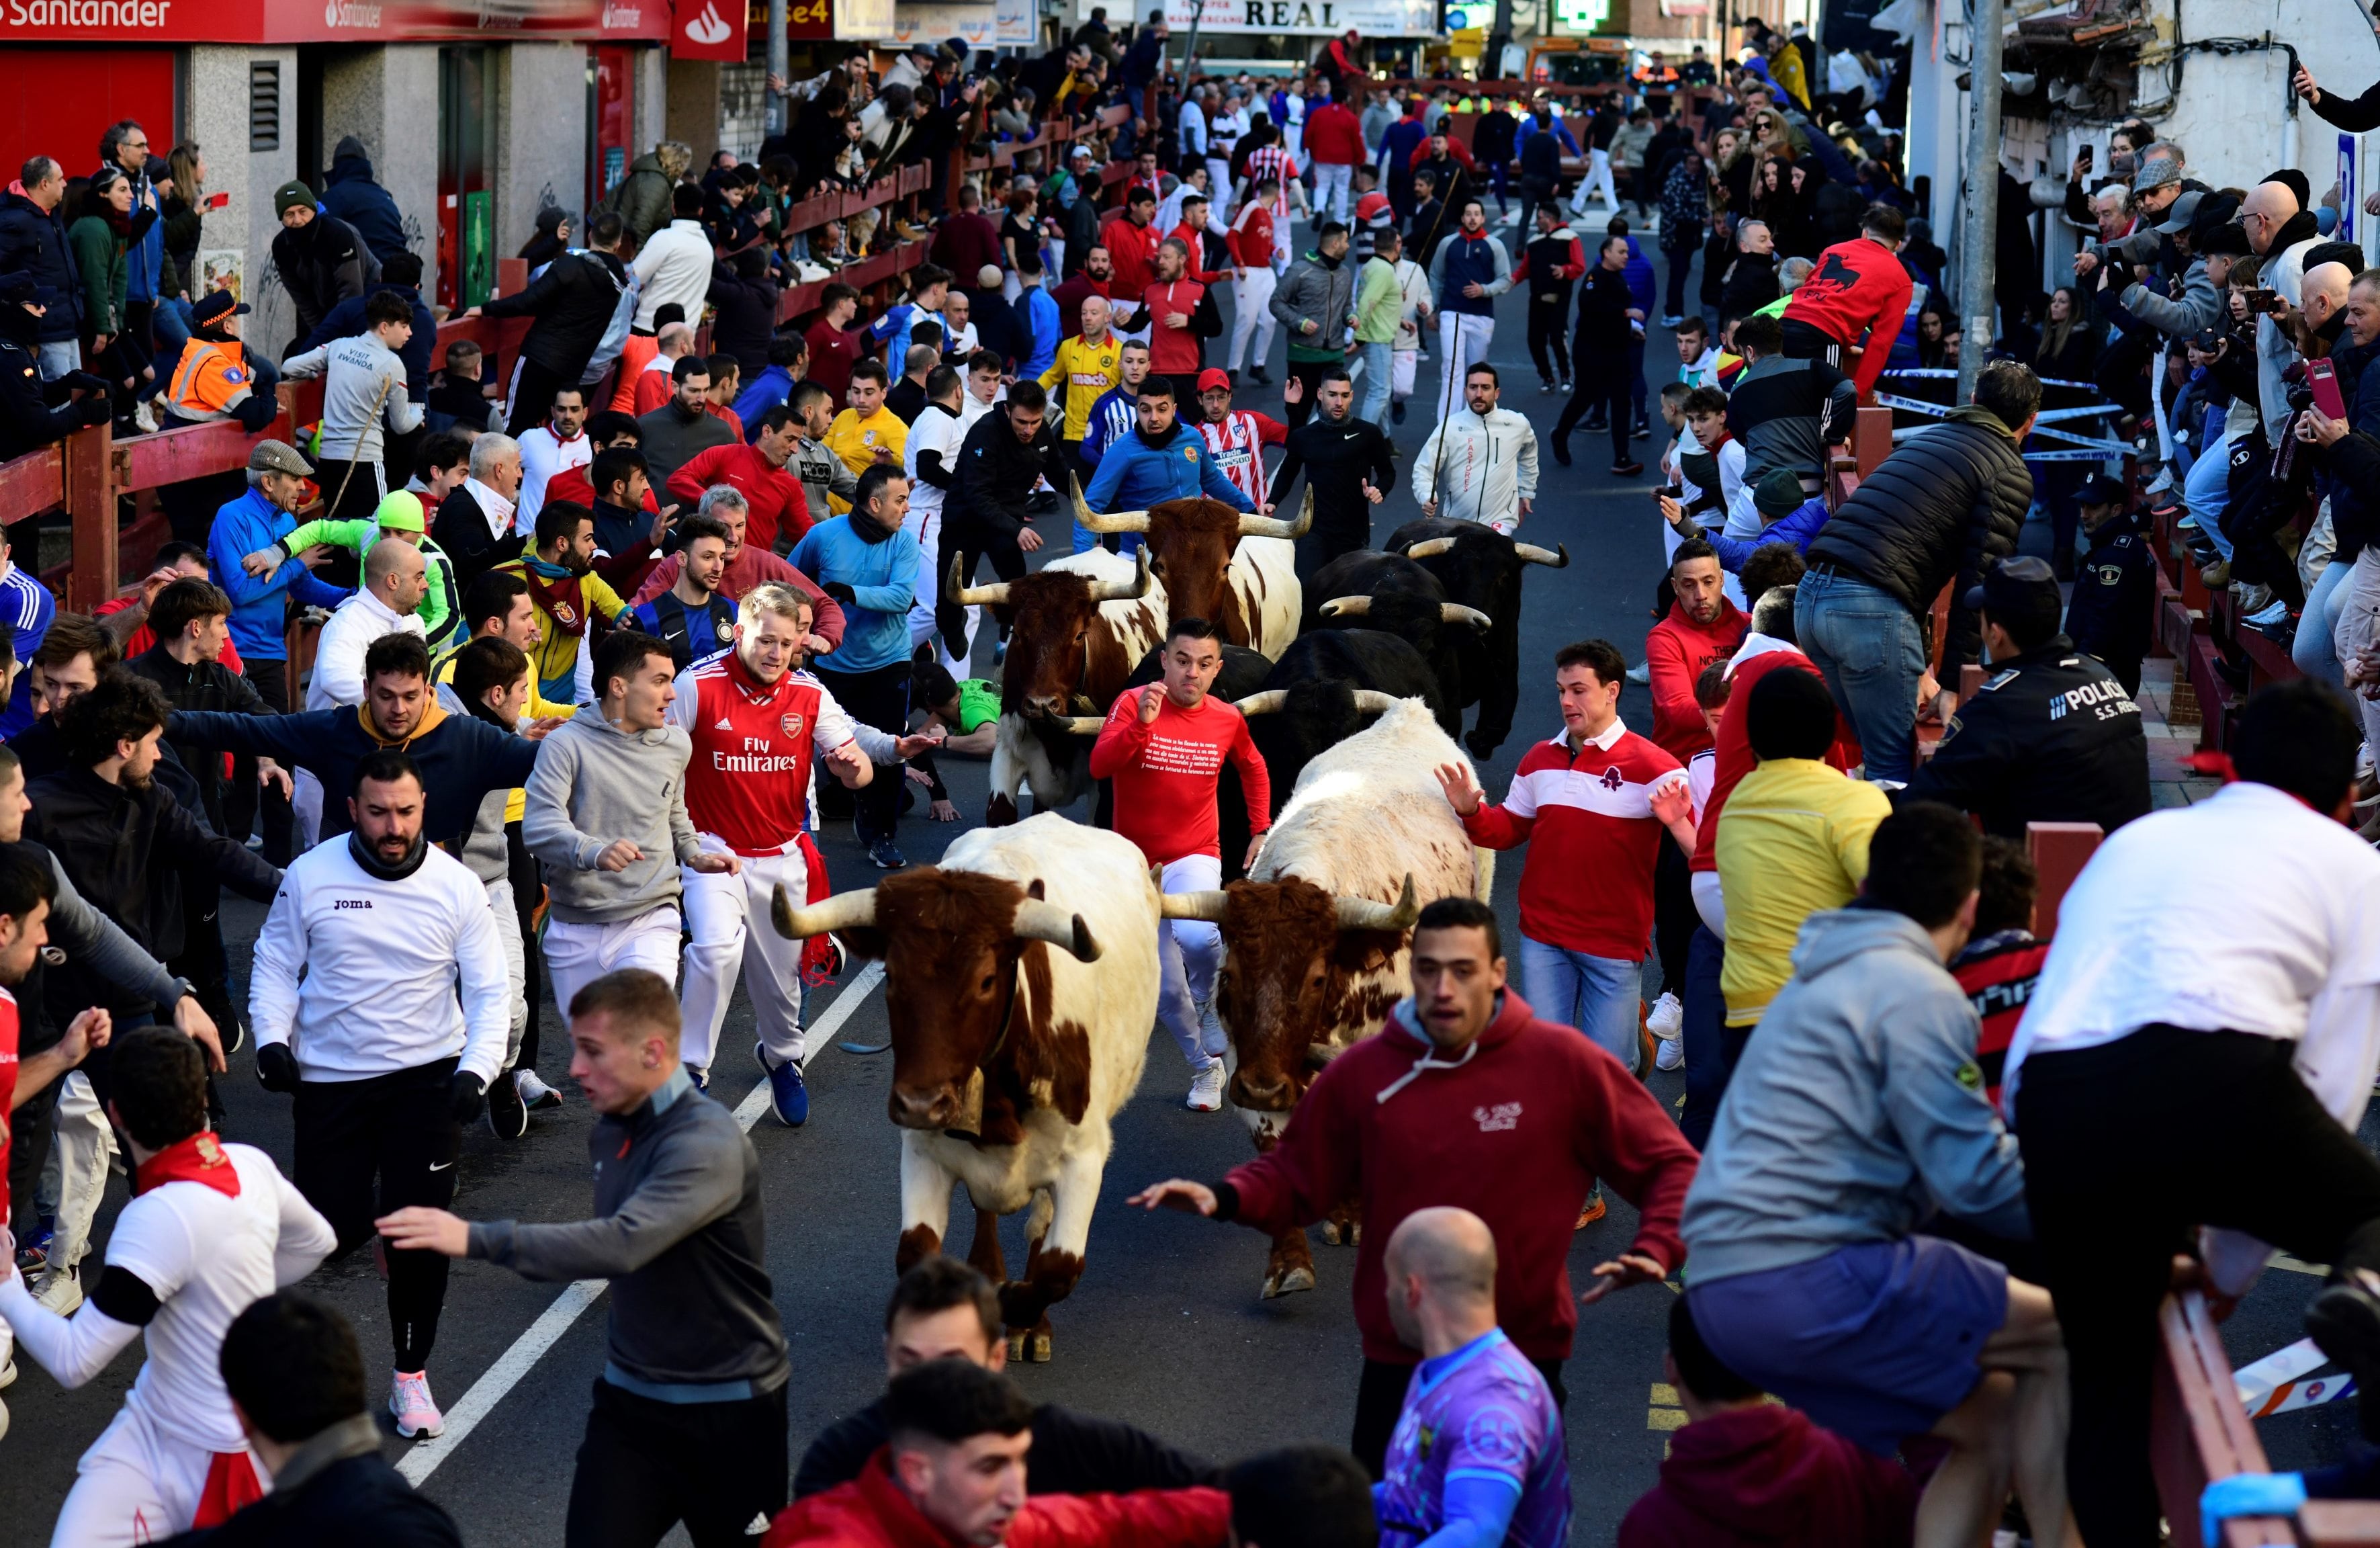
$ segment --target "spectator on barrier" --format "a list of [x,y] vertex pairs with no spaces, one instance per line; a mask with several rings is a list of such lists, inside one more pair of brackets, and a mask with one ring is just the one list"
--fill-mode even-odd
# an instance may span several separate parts
[[1786,353],[1781,323],[1769,315],[1744,318],[1734,329],[1734,350],[1748,363],[1729,388],[1725,427],[1744,445],[1743,487],[1755,490],[1772,469],[1786,468],[1797,476],[1805,500],[1822,493],[1829,448],[1849,442],[1855,420],[1858,388],[1826,359],[1791,358]]
[[[1026,1459],[1026,1488],[1033,1494],[1075,1494],[1183,1488],[1216,1481],[1215,1469],[1131,1426],[1045,1403],[1035,1406],[1031,1421],[1033,1446]],[[888,1382],[929,1361],[955,1358],[996,1372],[1003,1368],[1009,1349],[995,1286],[974,1266],[937,1254],[922,1260],[902,1274],[886,1307],[884,1343]],[[888,1438],[887,1402],[881,1398],[823,1430],[807,1448],[793,1481],[794,1498],[800,1500],[858,1478]]]
[[2030,555],[2005,559],[1961,600],[1980,616],[1988,674],[1979,693],[1958,707],[1932,757],[1916,770],[1896,801],[1937,800],[1974,813],[1985,832],[2022,840],[2033,822],[2094,823],[2107,833],[2151,811],[2146,747],[2139,709],[2109,670],[2059,632],[2060,588],[2049,565]]
[[589,380],[589,371],[629,289],[628,269],[618,255],[624,227],[617,214],[607,213],[597,214],[587,228],[588,248],[562,252],[523,290],[492,299],[465,315],[499,318],[526,317],[533,320],[518,348],[510,386],[510,413],[506,432],[516,438],[545,421],[555,392]]
[[1945,1238],[1916,1235],[1921,1200],[2002,1237],[2026,1237],[2025,1173],[2015,1141],[1982,1093],[1975,1013],[1945,966],[1971,935],[1981,849],[1972,824],[1949,808],[1921,803],[1877,825],[1859,905],[1814,916],[1802,932],[1792,981],[1779,993],[1741,1059],[1687,1206],[1684,1228],[1695,1269],[1685,1303],[1710,1352],[1733,1371],[1878,1456],[1889,1457],[1908,1435],[1929,1433],[1950,1446],[1926,1487],[1943,1542],[1983,1542],[1998,1521],[2011,1481],[2041,1542],[2074,1543],[2060,1455],[2066,1437],[2055,1384],[2065,1382],[2067,1359],[2047,1293]]
[[1782,314],[1784,352],[1798,358],[1824,360],[1840,371],[1845,348],[1865,343],[1866,347],[1852,374],[1859,393],[1870,392],[1884,370],[1912,296],[1914,282],[1897,256],[1907,234],[1906,216],[1891,205],[1874,204],[1862,216],[1859,237],[1821,250],[1810,278],[1793,290]]
[[76,429],[107,423],[113,408],[104,384],[76,370],[46,382],[41,368],[42,331],[45,311],[52,307],[68,309],[71,303],[22,272],[0,274],[0,459],[18,457],[56,442]]
[[1973,659],[1980,644],[1978,616],[1966,600],[1988,567],[2011,553],[2033,497],[2033,482],[2018,447],[2034,424],[2041,389],[2030,367],[1998,360],[1982,369],[1972,403],[1903,442],[1836,512],[1807,551],[1810,568],[1797,595],[1796,636],[1854,725],[1870,780],[1906,780],[1912,762],[1916,709],[1930,697],[1946,725],[1957,707],[1957,694],[1935,682],[1927,669],[1921,622],[1946,582],[1957,583],[1940,655],[1947,674]]
[[22,165],[19,180],[0,196],[0,274],[25,274],[36,287],[48,289],[55,298],[36,332],[40,376],[44,383],[55,381],[80,368],[79,338],[82,332],[80,277],[66,234],[67,213],[61,210],[67,184],[61,165],[53,157],[35,155]]
[[892,1379],[883,1407],[887,1438],[857,1478],[793,1504],[774,1518],[760,1548],[790,1548],[794,1544],[883,1545],[942,1542],[1032,1543],[1043,1548],[1087,1548],[1126,1541],[1141,1548],[1207,1548],[1225,1537],[1232,1499],[1220,1490],[1199,1487],[1110,1494],[1028,1496],[1027,1468],[1035,1407],[1007,1376],[958,1357],[927,1360]]
[[1695,1327],[1688,1301],[1682,1297],[1671,1302],[1664,1371],[1689,1422],[1671,1435],[1657,1485],[1633,1504],[1618,1529],[1617,1548],[1701,1548],[1718,1543],[1759,1542],[1765,1548],[1908,1548],[1913,1538],[1917,1487],[1909,1470],[1815,1424],[1800,1410],[1775,1401],[1714,1357]]
[[272,240],[273,266],[292,301],[297,319],[292,346],[281,354],[296,353],[296,341],[308,337],[341,301],[363,296],[369,285],[380,278],[379,265],[361,237],[347,223],[322,212],[310,187],[294,178],[274,189],[273,203],[281,231]]
[[401,253],[410,255],[402,216],[391,194],[377,180],[363,140],[350,134],[338,140],[324,183],[321,204],[325,213],[346,223],[360,237],[375,260],[383,265]]

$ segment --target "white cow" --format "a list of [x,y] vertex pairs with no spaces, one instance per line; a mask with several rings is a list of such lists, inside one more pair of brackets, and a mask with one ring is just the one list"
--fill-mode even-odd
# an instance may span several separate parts
[[[1165,916],[1208,919],[1221,928],[1225,951],[1217,1003],[1237,1061],[1228,1090],[1261,1151],[1274,1142],[1317,1068],[1354,1041],[1372,1033],[1408,990],[1409,929],[1423,902],[1451,896],[1488,897],[1492,886],[1492,855],[1475,848],[1432,774],[1437,765],[1464,761],[1423,700],[1394,700],[1372,726],[1320,753],[1305,765],[1247,881],[1225,892],[1178,894],[1160,900]],[[1315,1287],[1313,1259],[1302,1230],[1276,1237],[1263,1286],[1266,1297]],[[1354,1239],[1351,1215],[1325,1225],[1327,1240]]]
[[[902,1223],[895,1270],[946,1249],[953,1183],[964,1182],[977,1213],[969,1260],[999,1284],[1013,1358],[1050,1359],[1049,1306],[1068,1295],[1082,1274],[1091,1216],[1111,1146],[1111,1119],[1139,1085],[1159,992],[1158,893],[1137,846],[1113,834],[1044,813],[1005,828],[973,830],[953,842],[939,867],[911,867],[879,883],[796,910],[778,889],[775,925],[789,939],[835,932],[855,953],[883,959],[893,1063],[889,1115],[902,1131]],[[1028,1207],[1028,1259],[1021,1278],[1007,1278],[998,1235],[998,1217]]]
[[1295,522],[1240,513],[1222,502],[1204,497],[1162,502],[1148,510],[1096,515],[1076,496],[1077,522],[1094,532],[1144,534],[1167,590],[1171,618],[1199,617],[1217,624],[1224,642],[1247,648],[1274,660],[1297,636],[1302,611],[1302,589],[1295,571],[1293,541],[1308,531],[1314,514],[1310,489]]

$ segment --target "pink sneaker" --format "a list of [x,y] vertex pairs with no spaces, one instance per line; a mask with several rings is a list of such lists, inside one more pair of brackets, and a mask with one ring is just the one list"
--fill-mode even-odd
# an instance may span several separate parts
[[400,1436],[408,1439],[419,1437],[435,1438],[443,1434],[443,1416],[434,1402],[424,1372],[407,1373],[394,1373],[394,1383],[388,1405]]

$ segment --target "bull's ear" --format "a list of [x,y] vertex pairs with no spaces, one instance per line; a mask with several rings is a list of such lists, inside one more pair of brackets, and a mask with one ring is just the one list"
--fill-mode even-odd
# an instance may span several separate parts
[[1028,883],[1026,888],[1026,895],[1033,899],[1043,899],[1045,896],[1045,886],[1042,879],[1037,877]]
[[851,956],[864,959],[881,960],[886,957],[888,948],[886,936],[883,931],[874,926],[854,926],[836,930],[835,935]]

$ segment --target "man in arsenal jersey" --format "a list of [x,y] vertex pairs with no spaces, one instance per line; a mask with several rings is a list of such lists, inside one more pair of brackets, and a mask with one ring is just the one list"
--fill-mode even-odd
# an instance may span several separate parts
[[219,1372],[218,1357],[227,1326],[247,1306],[312,1272],[335,1243],[333,1229],[259,1149],[220,1142],[206,1127],[205,1060],[195,1042],[170,1030],[143,1027],[116,1041],[111,1050],[109,1116],[128,1142],[134,1193],[111,1229],[101,1282],[72,1318],[61,1318],[37,1302],[13,1270],[13,1250],[0,1254],[0,1309],[24,1347],[67,1389],[85,1385],[137,1338],[145,1339],[147,1357],[116,1418],[82,1457],[52,1540],[64,1545],[127,1545],[154,1542],[195,1527],[215,1526],[265,1493],[261,1476]]
[[[1115,831],[1137,844],[1151,865],[1163,868],[1161,889],[1168,894],[1217,889],[1222,885],[1216,781],[1227,758],[1240,774],[1252,836],[1243,866],[1253,867],[1270,822],[1270,793],[1266,765],[1237,707],[1208,696],[1221,665],[1221,642],[1216,627],[1203,619],[1176,618],[1163,648],[1164,683],[1127,689],[1114,701],[1089,758],[1092,776],[1114,781]],[[1195,1075],[1186,1103],[1194,1111],[1216,1111],[1222,1098],[1224,1036],[1211,1001],[1221,946],[1219,928],[1203,920],[1174,920],[1160,924],[1160,949],[1163,976],[1158,1016],[1178,1042]]]
[[685,956],[683,1062],[707,1071],[740,965],[759,1029],[755,1055],[770,1080],[774,1112],[789,1127],[806,1122],[805,1043],[799,1018],[801,945],[754,922],[765,917],[779,884],[796,904],[809,899],[813,874],[824,879],[817,852],[805,832],[814,757],[848,789],[869,784],[879,762],[892,767],[936,744],[939,733],[897,737],[851,718],[804,663],[803,647],[812,625],[810,599],[788,588],[769,583],[747,592],[739,605],[735,649],[679,675],[666,718],[693,742],[684,800],[704,854],[740,856],[740,874],[685,868],[682,877],[686,918],[694,940]]
[[1289,427],[1258,411],[1232,408],[1231,379],[1223,370],[1208,368],[1197,378],[1198,402],[1202,417],[1199,428],[1214,463],[1256,508],[1263,509],[1267,499],[1267,476],[1261,455],[1261,446],[1285,445]]

